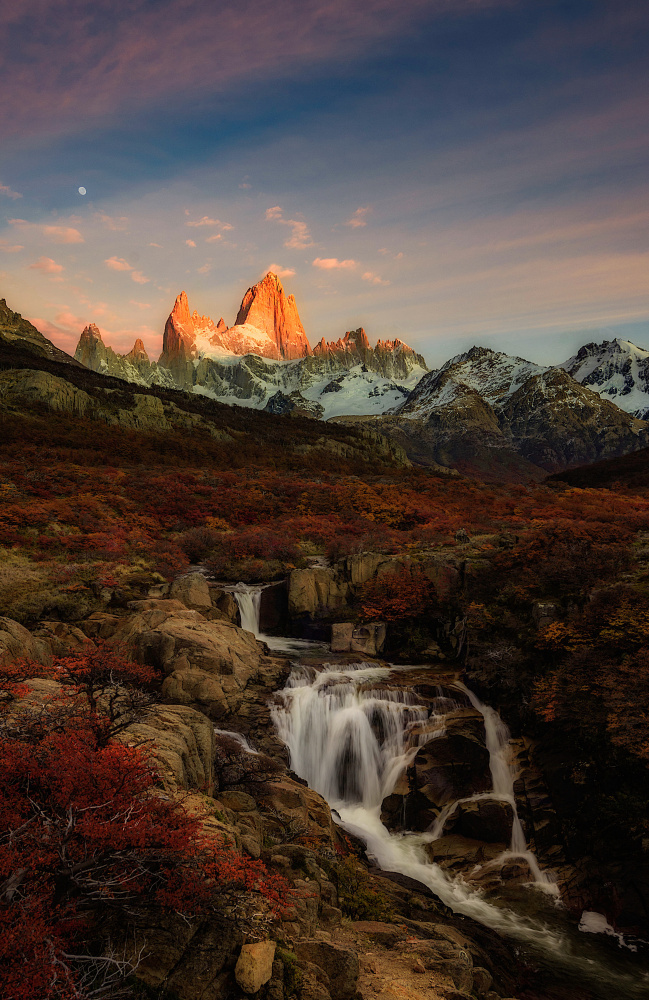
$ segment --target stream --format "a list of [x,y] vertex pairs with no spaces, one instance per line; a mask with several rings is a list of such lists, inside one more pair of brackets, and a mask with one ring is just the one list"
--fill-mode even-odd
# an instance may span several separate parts
[[[425,885],[448,907],[532,949],[541,967],[564,988],[573,983],[574,991],[560,995],[601,1000],[637,1000],[649,997],[649,972],[637,966],[633,955],[597,934],[580,932],[563,907],[552,871],[542,871],[534,854],[528,849],[514,794],[514,774],[509,762],[509,732],[498,714],[457,679],[450,686],[458,692],[458,704],[448,697],[448,688],[425,706],[407,686],[394,686],[404,681],[404,672],[423,668],[396,667],[376,662],[312,667],[307,655],[317,644],[261,635],[259,629],[261,589],[240,585],[232,591],[241,611],[242,624],[276,651],[291,654],[294,667],[284,689],[279,692],[271,713],[278,734],[289,750],[292,769],[327,801],[338,824],[365,843],[368,858],[381,869],[401,873]],[[422,745],[444,733],[444,717],[467,701],[483,716],[493,789],[446,805],[426,833],[391,833],[381,822],[381,806]],[[443,836],[445,823],[460,803],[487,797],[507,802],[513,810],[512,836],[506,851],[497,859],[498,865],[510,858],[525,861],[531,873],[528,885],[500,899],[457,876],[452,876],[427,857],[426,846]],[[584,914],[580,930],[599,930],[619,938],[599,914]]]

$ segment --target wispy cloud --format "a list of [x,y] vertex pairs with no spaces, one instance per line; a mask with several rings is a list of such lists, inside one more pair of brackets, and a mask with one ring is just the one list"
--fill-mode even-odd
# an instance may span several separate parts
[[149,283],[150,279],[143,275],[141,271],[137,270],[124,259],[114,256],[103,261],[107,267],[113,270],[121,272],[129,272],[133,281],[139,284]]
[[280,278],[285,278],[294,276],[296,272],[294,268],[284,267],[280,264],[272,263],[264,272],[264,274],[271,272],[275,274]]
[[313,259],[312,265],[317,268],[325,270],[354,270],[357,266],[357,262],[352,259],[339,260],[338,258],[318,258]]
[[374,285],[385,286],[390,284],[389,280],[383,279],[381,277],[370,271],[367,271],[362,274],[362,279]]
[[3,239],[0,239],[0,252],[9,253],[16,253],[25,249],[24,245],[16,244],[12,244],[7,241]]
[[51,258],[43,256],[29,266],[30,269],[35,270],[39,270],[43,273],[48,274],[58,274],[64,270],[64,266],[58,263]]
[[33,232],[37,233],[47,240],[55,243],[64,244],[68,244],[81,243],[85,242],[83,237],[79,230],[73,227],[65,226],[57,226],[33,223],[23,219],[8,219],[9,224],[23,232]]
[[283,209],[279,206],[274,206],[266,210],[265,217],[267,221],[276,221],[291,228],[291,235],[284,243],[285,247],[293,249],[304,249],[315,245],[312,239],[310,232],[306,223],[303,219],[285,219],[283,215]]
[[24,196],[22,194],[13,190],[8,186],[0,184],[0,194],[13,200],[22,198]]
[[190,239],[186,239],[185,243],[188,247],[195,248],[197,245],[195,241]]
[[205,241],[207,243],[211,243],[221,241],[223,238],[221,233],[217,233],[219,234],[214,234],[206,238]]
[[125,259],[114,256],[103,261],[110,269],[117,271],[132,271],[133,267]]
[[186,225],[190,227],[217,227],[222,230],[226,231],[230,231],[234,228],[232,224],[224,223],[217,219],[213,219],[208,216],[203,216],[201,219],[193,221],[186,222]]
[[370,206],[363,207],[359,207],[345,223],[345,225],[354,228],[363,227],[367,225],[366,217],[370,210]]
[[117,216],[112,216],[103,211],[99,211],[94,214],[95,220],[103,224],[111,231],[124,231],[128,226],[129,219],[125,216],[115,217]]
[[[235,4],[205,4],[203,0],[181,0],[175,3],[150,4],[147,0],[131,0],[115,21],[113,0],[94,0],[91,14],[82,16],[78,4],[61,5],[60,0],[39,0],[35,12],[20,4],[4,4],[0,12],[0,34],[12,38],[12,51],[0,80],[3,91],[13,93],[2,123],[4,136],[32,134],[39,130],[57,133],[75,130],[81,118],[87,124],[127,107],[133,112],[183,96],[210,94],[246,82],[267,80],[286,73],[287,65],[302,73],[328,60],[339,62],[372,50],[378,40],[408,30],[422,17],[453,10],[463,12],[478,8],[508,4],[510,0],[406,0],[398,6],[390,0],[368,0],[351,4],[346,0],[278,0],[270,6],[255,0],[240,0]],[[254,31],[241,31],[244,24],[254,24]]]

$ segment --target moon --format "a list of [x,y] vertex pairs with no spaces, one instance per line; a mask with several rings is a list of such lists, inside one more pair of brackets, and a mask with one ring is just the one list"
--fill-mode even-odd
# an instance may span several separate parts
[[80,186],[78,189],[79,194],[83,196],[84,194],[85,196],[87,192],[85,187],[84,186]]

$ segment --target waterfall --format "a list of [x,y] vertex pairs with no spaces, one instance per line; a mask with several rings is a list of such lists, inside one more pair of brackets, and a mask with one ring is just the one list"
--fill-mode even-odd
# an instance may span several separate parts
[[239,583],[232,593],[239,607],[242,628],[253,633],[256,637],[260,637],[260,618],[261,600],[263,587],[259,586],[254,587]]
[[239,606],[242,628],[252,633],[258,639],[266,643],[271,650],[282,653],[290,654],[323,647],[321,643],[269,635],[261,632],[260,625],[260,618],[262,594],[263,590],[274,584],[262,584],[250,585],[240,582],[229,590]]
[[[391,835],[380,821],[381,803],[423,744],[443,731],[443,715],[449,710],[448,699],[441,697],[433,703],[432,713],[408,691],[379,689],[378,684],[387,680],[392,668],[365,663],[344,667],[328,665],[318,672],[304,668],[293,672],[272,710],[277,731],[290,752],[292,768],[325,798],[338,815],[344,828],[365,841],[368,853],[384,870],[401,872],[430,887],[447,906],[497,930],[535,945],[541,943],[554,953],[566,952],[567,946],[562,935],[540,923],[488,902],[460,878],[450,878],[439,866],[426,860],[425,845],[432,840],[431,833]],[[494,791],[485,797],[505,797],[515,807],[512,776],[505,759],[506,728],[493,710],[481,705],[465,688],[459,687],[484,716],[490,755]],[[521,829],[514,834],[516,853],[528,856]]]

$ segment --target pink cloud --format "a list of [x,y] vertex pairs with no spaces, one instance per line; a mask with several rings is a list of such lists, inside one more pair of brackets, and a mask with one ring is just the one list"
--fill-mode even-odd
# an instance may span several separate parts
[[95,220],[103,224],[112,231],[122,231],[126,229],[128,225],[128,217],[113,217],[102,211],[98,211],[94,216]]
[[22,194],[13,190],[8,186],[0,184],[0,194],[13,200],[18,199],[23,197]]
[[31,231],[38,233],[50,241],[61,244],[84,243],[84,238],[77,228],[65,226],[56,226],[32,223],[23,219],[8,219],[9,224],[20,230],[28,232]]
[[189,239],[185,241],[185,243],[188,247],[195,248],[197,245],[195,241],[190,239]]
[[217,219],[213,219],[208,216],[204,216],[200,219],[195,221],[189,221],[185,224],[190,227],[206,227],[204,226],[216,227],[228,231],[233,229],[232,225],[228,223],[223,223]]
[[354,228],[363,227],[367,225],[367,222],[365,216],[370,212],[370,206],[359,207],[345,223],[345,225]]
[[373,272],[368,271],[363,273],[362,279],[374,285],[386,286],[390,284],[390,282],[373,273]]
[[143,284],[147,283],[151,280],[143,275],[142,272],[134,270],[131,274],[131,277],[133,281],[139,284]]
[[214,234],[206,238],[205,242],[210,243],[220,241],[223,239],[221,232],[217,234]]
[[22,245],[16,244],[11,244],[5,240],[0,240],[0,252],[11,253],[16,253],[26,248]]
[[30,269],[39,270],[46,274],[58,274],[64,270],[64,266],[56,262],[51,258],[43,256],[29,266]]
[[352,259],[339,260],[338,258],[317,258],[312,261],[312,266],[325,270],[351,270],[356,268],[357,262]]
[[286,268],[281,265],[273,263],[264,272],[264,274],[270,271],[275,274],[280,278],[285,278],[294,276],[296,272],[294,268]]
[[295,249],[304,249],[315,245],[311,237],[310,232],[306,223],[303,219],[285,219],[283,216],[283,211],[280,206],[275,206],[266,210],[265,217],[267,221],[276,221],[291,228],[291,235],[284,243],[284,247]]
[[103,261],[110,269],[117,271],[132,271],[133,268],[125,259],[114,256]]

